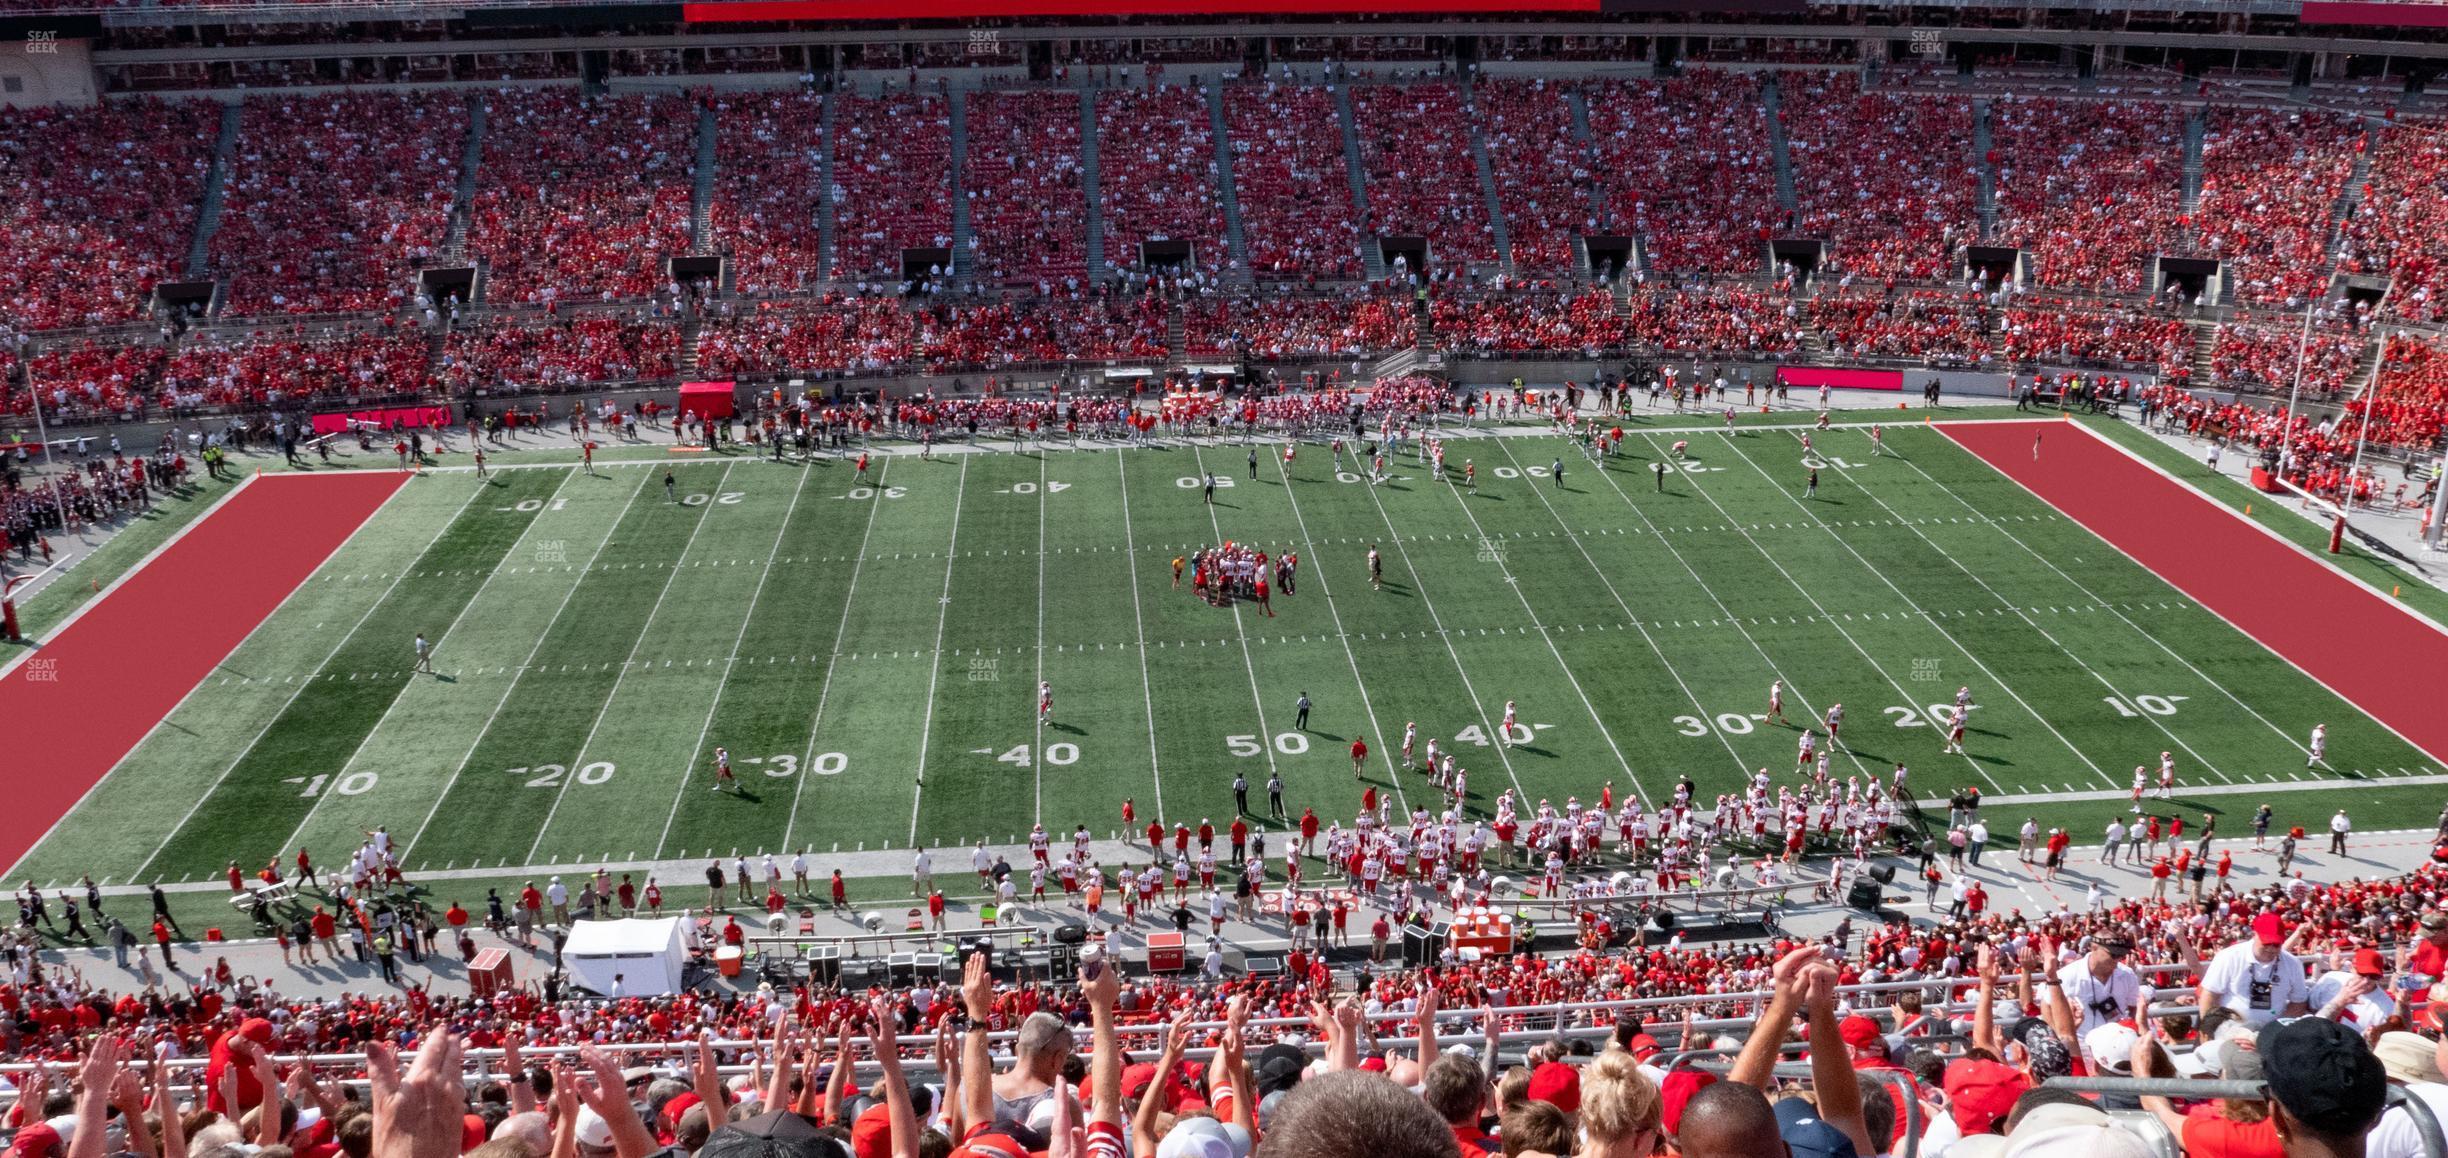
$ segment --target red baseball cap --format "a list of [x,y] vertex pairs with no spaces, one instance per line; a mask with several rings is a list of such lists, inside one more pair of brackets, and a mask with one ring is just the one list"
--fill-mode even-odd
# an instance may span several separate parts
[[2018,1070],[1997,1062],[1974,1059],[1959,1059],[1947,1065],[1943,1077],[1943,1089],[1948,1099],[1948,1108],[1960,1132],[1967,1137],[1988,1132],[1991,1125],[2009,1115],[2020,1096],[2030,1088],[2029,1080]]
[[1856,1015],[1845,1018],[1840,1026],[1840,1035],[1845,1044],[1854,1048],[1867,1048],[1884,1043],[1884,1035],[1877,1021],[1867,1016]]
[[12,1154],[35,1158],[55,1152],[60,1148],[62,1141],[57,1129],[45,1123],[38,1122],[18,1130],[12,1142]]
[[1680,1117],[1688,1101],[1699,1091],[1719,1080],[1712,1074],[1701,1070],[1680,1069],[1668,1073],[1661,1085],[1661,1124],[1670,1135],[1678,1130]]
[[1644,1062],[1662,1051],[1662,1046],[1652,1035],[1640,1034],[1633,1037],[1629,1043],[1629,1051],[1635,1059]]
[[2353,960],[2353,971],[2359,975],[2375,977],[2386,976],[2387,968],[2381,955],[2376,949],[2367,947],[2356,950]]
[[2265,912],[2255,917],[2252,923],[2252,929],[2259,943],[2270,945],[2280,944],[2286,939],[2287,927],[2279,915],[2272,912]]
[[1580,1101],[1580,1073],[1569,1065],[1550,1061],[1542,1064],[1533,1071],[1527,1090],[1527,1096],[1530,1100],[1547,1102],[1565,1113],[1577,1112]]

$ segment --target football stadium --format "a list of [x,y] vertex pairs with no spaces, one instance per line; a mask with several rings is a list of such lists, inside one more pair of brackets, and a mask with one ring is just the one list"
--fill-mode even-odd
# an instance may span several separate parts
[[1418,0],[1368,10],[1321,0],[704,0],[0,0],[0,784],[0,863],[20,914],[0,935],[0,1137],[23,1158],[1480,1158],[2448,1158],[2448,238],[2448,5],[2392,0],[2050,0],[2049,4]]

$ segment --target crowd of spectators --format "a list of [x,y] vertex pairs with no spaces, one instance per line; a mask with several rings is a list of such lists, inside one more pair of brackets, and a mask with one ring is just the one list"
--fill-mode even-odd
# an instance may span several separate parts
[[1355,129],[1366,182],[1367,219],[1361,223],[1362,237],[1417,236],[1425,238],[1440,263],[1486,262],[1495,260],[1494,237],[1471,143],[1470,115],[1458,85],[1438,82],[1355,86],[1351,91]]
[[480,179],[467,238],[468,252],[486,262],[486,299],[502,305],[645,298],[666,282],[662,259],[689,251],[696,124],[695,103],[679,95],[585,95],[571,88],[502,89],[488,94]]
[[1824,289],[1809,302],[1809,321],[1823,339],[1829,356],[1840,363],[1858,358],[1901,358],[1918,360],[1934,366],[1986,365],[1996,349],[1991,310],[1981,295],[1929,290],[1842,293]]
[[1677,290],[1655,285],[1630,294],[1625,307],[1632,339],[1673,352],[1789,354],[1800,350],[1804,324],[1793,301],[1769,292],[1743,286],[1696,283]]
[[2327,291],[2330,266],[2328,244],[2333,207],[2345,189],[2365,138],[2356,118],[2332,114],[2216,107],[2204,110],[2203,175],[2196,216],[2199,254],[2222,260],[2221,273],[2238,303],[2294,309]]
[[2353,216],[2342,232],[2340,266],[2345,272],[2394,278],[2387,308],[2397,316],[2416,321],[2437,321],[2448,308],[2448,142],[2424,125],[2391,125],[2379,132],[2370,175]]
[[1210,271],[1229,267],[1225,217],[1217,196],[1216,147],[1206,101],[1200,89],[1171,85],[1100,92],[1095,95],[1098,130],[1099,188],[1105,265],[1115,269],[1139,268],[1143,241],[1164,240],[1190,242],[1196,262]]
[[163,368],[157,391],[163,405],[190,409],[202,406],[258,407],[297,402],[321,403],[419,393],[433,387],[426,336],[387,324],[358,322],[337,327],[310,329],[284,327],[236,333],[191,333],[182,339]]
[[1397,295],[1355,293],[1325,294],[1257,292],[1231,294],[1191,300],[1182,306],[1184,352],[1193,357],[1215,357],[1246,353],[1260,360],[1375,356],[1414,345],[1417,339],[1417,317],[1411,300]]
[[912,314],[914,350],[930,372],[1064,361],[1159,360],[1166,356],[1166,303],[1158,296],[1114,297],[1084,293],[987,302],[933,305]]
[[1789,218],[1777,201],[1774,158],[1756,79],[1746,72],[1696,71],[1668,80],[1603,80],[1586,85],[1604,232],[1637,236],[1643,240],[1651,268],[1662,271],[1753,275],[1767,267],[1766,242]]
[[8,260],[0,263],[0,323],[27,330],[121,322],[140,317],[157,284],[181,276],[216,142],[221,105],[205,100],[166,102],[147,98],[91,104],[0,108],[0,189],[0,235],[9,242]]
[[589,315],[545,320],[530,324],[479,322],[454,327],[447,342],[439,375],[455,394],[478,388],[492,390],[673,378],[681,348],[681,327],[671,321],[640,321],[612,315]]
[[2346,404],[2347,427],[2368,423],[2369,441],[2418,449],[2436,449],[2448,427],[2448,343],[2437,336],[2400,332],[2390,334],[2382,351],[2377,378],[2368,394]]
[[[25,360],[25,370],[33,391],[51,421],[134,415],[155,401],[154,390],[169,356],[165,348],[155,343],[106,344],[89,339],[50,348]],[[12,395],[9,413],[22,415],[31,411],[30,395]]]
[[1082,157],[1082,95],[1063,91],[990,91],[973,94],[967,102],[967,144],[960,186],[968,201],[976,276],[996,281],[1039,285],[1041,292],[1055,283],[1075,287],[1087,273],[1087,194]]
[[2190,375],[2195,336],[2185,321],[2132,308],[2094,309],[2067,302],[2044,305],[2036,302],[2009,307],[2003,311],[1999,350],[2011,361],[2147,367],[2166,377],[2181,378]]
[[414,93],[367,92],[254,98],[242,105],[239,134],[223,176],[223,206],[209,246],[212,272],[228,282],[224,314],[237,317],[298,313],[377,312],[396,307],[412,293],[413,266],[437,255],[446,235],[469,122],[467,98],[453,91]]
[[820,210],[823,191],[818,156],[820,99],[808,93],[736,93],[716,97],[716,179],[707,219],[710,234],[698,248],[727,255],[734,288],[745,295],[795,292],[810,288],[822,276]]
[[902,92],[872,98],[844,95],[828,97],[835,102],[832,197],[835,205],[835,236],[832,275],[842,279],[900,279],[904,249],[948,249],[953,243],[951,148],[948,105],[942,95]]
[[1431,324],[1440,348],[1481,356],[1500,356],[1532,352],[1574,353],[1595,356],[1626,347],[1631,331],[1613,294],[1601,288],[1576,292],[1524,293],[1439,296],[1431,300]]
[[1862,91],[1858,76],[1847,72],[1787,73],[1778,76],[1779,108],[1795,178],[1800,234],[1833,242],[1832,261],[1845,269],[1881,278],[1923,281],[1942,280],[1960,268],[1962,248],[1977,239],[1977,177],[1973,147],[1973,115],[1967,99]]
[[[1616,1158],[1918,1153],[2059,1158],[2412,1156],[2423,1152],[2410,1116],[2383,1108],[2390,1084],[2431,1105],[2448,1104],[2438,1034],[2448,934],[2441,875],[2431,868],[2379,879],[2283,882],[2210,900],[2098,896],[2085,908],[1990,909],[1800,936],[1454,960],[1419,969],[1362,966],[1346,991],[1320,958],[1296,950],[1281,975],[1198,979],[1130,977],[1095,946],[1075,978],[1001,981],[977,953],[954,980],[851,991],[815,986],[604,999],[529,987],[469,998],[426,991],[313,1000],[216,968],[183,989],[112,993],[38,959],[6,988],[8,1052],[53,1065],[28,1073],[8,1121],[26,1158],[92,1158],[116,1147],[150,1158],[269,1150],[358,1158],[530,1158],[1002,1156],[1055,1153],[1107,1158],[1285,1158],[1296,1155],[1450,1158],[1501,1153]],[[2189,1114],[2165,1102],[2040,1090],[2051,1078],[2207,1075],[2263,1083],[2262,1098],[2207,1099]],[[1716,1047],[1732,1066],[1702,1069],[1667,1052]],[[1807,1047],[1806,1077],[1773,1077],[1789,1046]],[[189,1082],[160,1059],[203,1061],[202,1081]],[[2156,1120],[2145,1134],[2106,1111]],[[1639,1009],[1608,1002],[1684,998]],[[317,1067],[275,1060],[319,1054]]]
[[1590,146],[1576,138],[1565,90],[1542,79],[1492,78],[1475,84],[1472,99],[1481,119],[1488,159],[1515,269],[1535,273],[1569,270],[1574,263],[1573,238],[1594,232],[1592,190],[1594,179]]
[[1256,278],[1273,280],[1356,279],[1362,271],[1360,241],[1342,132],[1331,88],[1270,82],[1262,85],[1236,85],[1225,88],[1225,111],[1232,150],[1236,200],[1245,233],[1249,267]]
[[1993,165],[1998,211],[1994,238],[2032,252],[2034,277],[2043,285],[2115,294],[2138,293],[2152,257],[2176,251],[2181,232],[2184,110],[2167,103],[2112,100],[2005,97],[1990,104]]
[[2301,390],[2312,401],[2332,400],[2352,387],[2351,379],[2361,365],[2370,346],[2370,336],[2332,325],[2313,326],[2308,333],[2301,324],[2239,319],[2222,324],[2212,358],[2212,387],[2223,390],[2286,394],[2296,386],[2300,362]]
[[820,302],[770,302],[756,305],[743,314],[725,314],[707,318],[698,338],[697,364],[700,371],[712,375],[758,376],[793,371],[876,372],[906,363],[913,356],[913,332],[902,301],[896,297],[827,294]]

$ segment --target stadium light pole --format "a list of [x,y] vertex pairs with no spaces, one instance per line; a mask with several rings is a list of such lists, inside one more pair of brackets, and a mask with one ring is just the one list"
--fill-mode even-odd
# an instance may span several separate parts
[[2346,516],[2350,519],[2355,506],[2355,492],[2371,423],[2371,413],[2379,372],[2385,360],[2387,332],[2383,329],[2378,336],[2379,345],[2373,368],[2361,393],[2365,408],[2358,431],[2355,453],[2352,457],[2343,507]]
[[2282,459],[2278,466],[2282,478],[2295,459],[2295,441],[2294,424],[2300,416],[2299,401],[2304,370],[2308,359],[2308,344],[2313,312],[2317,305],[2317,299],[2306,304],[2300,326],[2296,365],[2294,369],[2286,411],[2286,420],[2282,427],[2284,434]]

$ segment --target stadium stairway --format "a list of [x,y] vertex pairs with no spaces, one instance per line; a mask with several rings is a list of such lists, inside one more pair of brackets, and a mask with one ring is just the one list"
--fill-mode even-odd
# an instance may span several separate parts
[[949,168],[954,184],[952,192],[953,228],[952,259],[953,277],[959,279],[971,276],[973,265],[970,243],[973,237],[969,207],[963,184],[968,138],[966,123],[966,91],[956,90],[947,95],[950,148]]
[[837,95],[829,94],[821,97],[820,129],[818,143],[818,162],[820,181],[820,192],[818,209],[819,245],[818,276],[825,279],[834,276],[837,217],[837,207],[834,197],[834,175],[835,141],[839,99]]
[[1798,193],[1785,129],[1782,122],[1780,95],[1775,75],[1769,74],[1763,78],[1758,101],[1768,125],[1773,158],[1775,163],[1777,197],[1780,205],[1790,217],[1798,207]]
[[1513,271],[1514,265],[1508,230],[1483,131],[1475,105],[1466,89],[1465,121],[1486,215],[1490,225],[1492,239],[1501,268],[1508,272]]
[[2185,223],[2183,236],[2187,253],[2193,250],[2197,233],[2195,221],[2204,175],[2204,142],[2206,135],[2205,117],[2200,109],[2195,109],[2186,118],[2184,133],[2181,202]]
[[2366,120],[2360,148],[2356,150],[2352,169],[2343,189],[2332,206],[2328,250],[2330,255],[2333,281],[2339,249],[2337,242],[2359,209],[2371,171],[2370,162],[2371,152],[2378,144],[2374,131],[2377,120]]
[[1245,282],[1251,280],[1247,251],[1246,232],[1238,205],[1234,173],[1234,156],[1225,118],[1222,87],[1217,84],[1208,84],[1205,90],[1214,154],[1214,163],[1219,201],[1225,216],[1228,255],[1233,266],[1235,280]]
[[2222,335],[2222,327],[2216,322],[2204,320],[2192,320],[2187,323],[2193,339],[2193,356],[2190,363],[2193,385],[2198,389],[2212,382],[2215,351]]
[[211,238],[218,228],[232,156],[240,130],[242,106],[238,101],[223,106],[216,140],[186,264],[185,275],[189,280],[201,280],[209,275],[209,251]]
[[1356,128],[1356,120],[1349,84],[1337,84],[1334,88],[1337,117],[1342,133],[1349,185],[1351,190],[1355,220],[1361,227],[1361,249],[1365,274],[1369,281],[1381,281],[1387,275],[1383,255],[1370,226],[1366,190],[1366,173]]
[[712,243],[710,219],[717,163],[717,143],[718,131],[716,114],[710,104],[700,103],[697,117],[695,161],[693,171],[690,253],[697,254],[708,252]]
[[[1564,94],[1570,116],[1571,132],[1576,143],[1588,154],[1594,155],[1593,133],[1590,126],[1587,93],[1577,86],[1566,87]],[[1600,223],[1599,228],[1603,230],[1606,226],[1605,202],[1599,181],[1592,181],[1588,187],[1589,219]],[[1594,162],[1591,167],[1594,173],[1597,167]]]
[[455,261],[464,261],[465,249],[477,187],[484,138],[487,130],[487,104],[481,94],[473,94],[468,98],[469,116],[468,129],[463,147],[458,178],[443,245],[444,252]]
[[1092,87],[1080,92],[1082,192],[1086,200],[1086,264],[1090,280],[1103,280],[1107,270],[1104,229],[1102,217],[1097,124],[1095,109],[1097,90]]
[[1972,159],[1977,177],[1977,208],[1980,236],[1983,240],[1990,240],[1995,230],[1997,213],[1995,168],[1990,159],[1992,149],[1991,120],[1991,105],[1987,99],[1977,99],[1972,102],[1973,119]]

